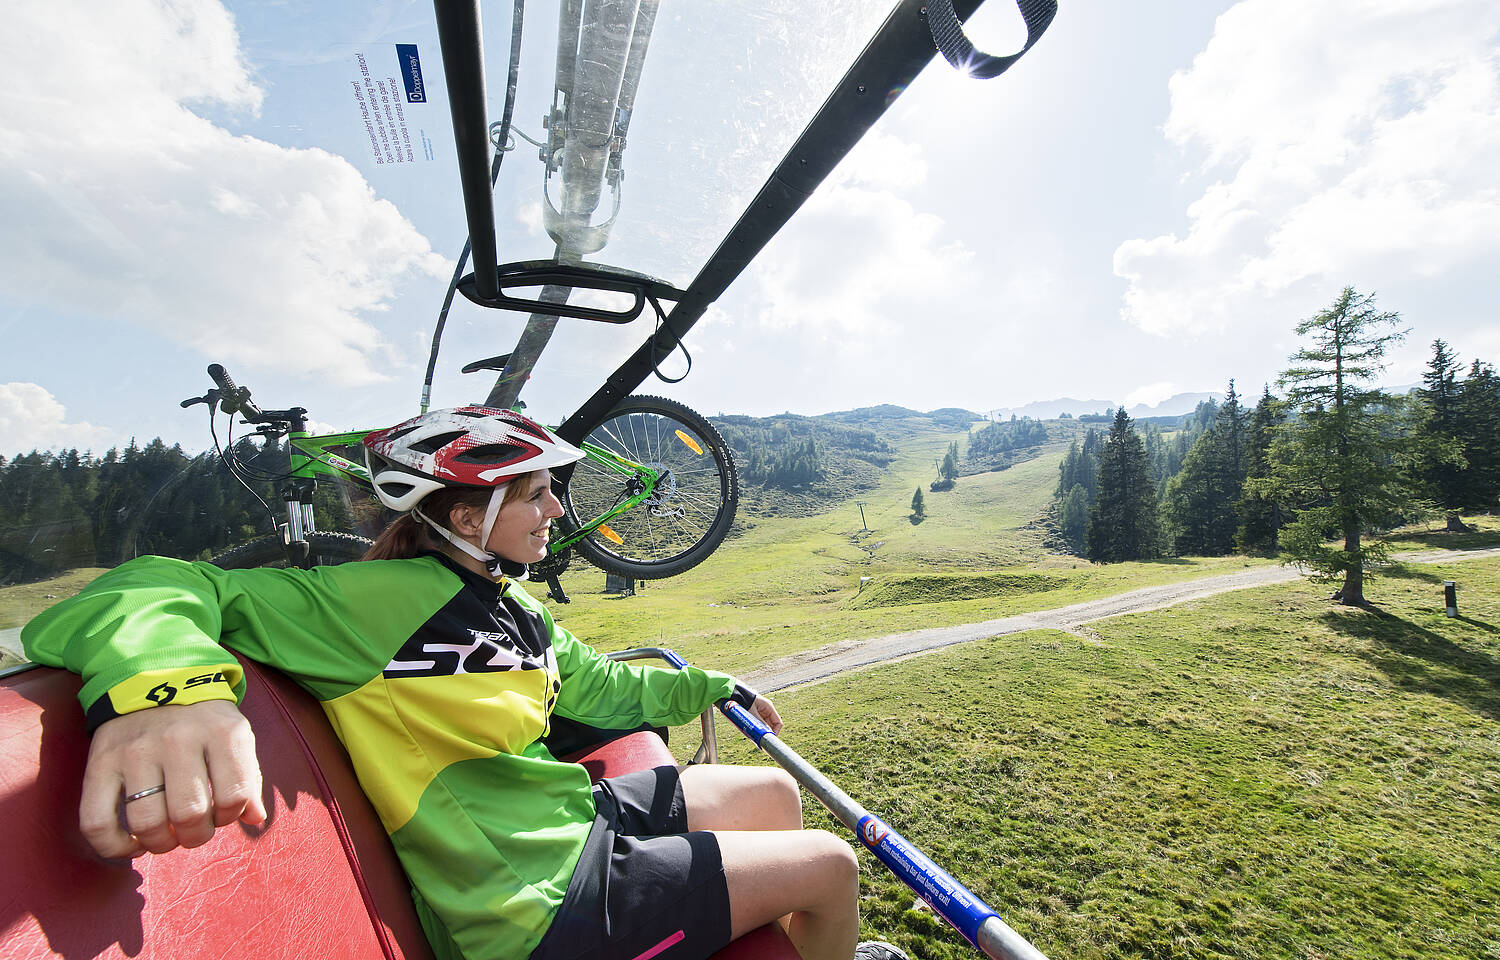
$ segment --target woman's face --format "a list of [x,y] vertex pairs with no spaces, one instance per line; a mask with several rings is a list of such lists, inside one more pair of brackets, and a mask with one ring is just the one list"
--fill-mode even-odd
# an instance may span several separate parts
[[522,485],[521,491],[500,509],[486,547],[491,552],[505,559],[522,563],[535,563],[546,556],[550,521],[564,513],[559,501],[551,491],[550,471],[540,470],[511,482]]

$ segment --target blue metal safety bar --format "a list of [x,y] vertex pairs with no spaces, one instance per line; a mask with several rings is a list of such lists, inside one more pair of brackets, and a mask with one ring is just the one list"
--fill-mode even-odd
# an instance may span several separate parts
[[[988,905],[878,817],[866,810],[788,746],[761,721],[736,702],[723,701],[718,708],[747,737],[770,756],[833,813],[887,867],[982,953],[993,960],[1047,960],[1045,955],[1001,919]],[[614,655],[632,659],[640,655],[656,655],[679,670],[688,663],[669,648],[647,648]]]

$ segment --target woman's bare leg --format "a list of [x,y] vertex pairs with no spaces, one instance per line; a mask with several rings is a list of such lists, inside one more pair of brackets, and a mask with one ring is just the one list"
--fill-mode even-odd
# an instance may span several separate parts
[[859,929],[857,860],[849,844],[828,832],[817,830],[784,831],[716,831],[723,862],[730,903],[731,937],[739,937],[761,926],[786,917],[785,930],[803,960],[849,960],[853,955]]
[[770,767],[699,765],[683,769],[681,777],[690,830],[714,830],[719,842],[730,900],[732,936],[738,937],[770,922],[780,922],[804,960],[847,960],[852,956],[858,935],[858,865],[850,844],[822,830],[802,830],[801,803],[796,782],[781,769]]
[[776,767],[702,764],[686,767],[681,771],[680,778],[687,810],[689,830],[796,830],[802,827],[801,802],[797,784],[788,774]]

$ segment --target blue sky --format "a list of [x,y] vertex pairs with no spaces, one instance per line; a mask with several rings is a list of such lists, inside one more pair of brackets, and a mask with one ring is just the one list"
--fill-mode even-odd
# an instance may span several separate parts
[[[1260,390],[1296,347],[1291,328],[1351,284],[1403,315],[1412,333],[1390,359],[1389,383],[1414,383],[1439,336],[1467,360],[1500,361],[1500,333],[1488,289],[1500,266],[1500,10],[1484,0],[1251,0],[1220,2],[1065,0],[1049,34],[1012,72],[994,81],[972,81],[936,62],[692,332],[693,374],[682,385],[645,384],[710,413],[814,413],[884,402],[984,410],[1065,395],[1148,403],[1179,391]],[[181,412],[175,402],[205,389],[205,364],[222,361],[268,405],[304,404],[328,427],[376,426],[409,415],[416,404],[433,318],[464,234],[442,90],[407,113],[418,146],[411,163],[376,166],[350,90],[360,54],[381,69],[395,41],[419,44],[432,77],[438,70],[430,4],[395,0],[347,5],[128,0],[109,5],[25,0],[7,9],[16,35],[36,39],[12,51],[12,96],[0,103],[0,339],[0,452],[74,445],[99,451],[133,436],[205,444],[201,410]],[[600,258],[684,283],[883,14],[885,4],[665,3],[632,126],[620,225]],[[645,331],[565,321],[524,396],[544,419],[564,417]],[[522,319],[460,305],[449,325],[434,401],[451,405],[481,397],[488,386],[456,374],[463,361],[508,350]],[[504,260],[547,255],[536,154],[525,146],[510,155],[496,204]],[[550,93],[550,63],[529,51],[516,120],[532,136]],[[982,48],[1017,46],[1019,20],[1003,0],[988,0],[972,28]],[[491,94],[501,87],[509,5],[485,9]]]

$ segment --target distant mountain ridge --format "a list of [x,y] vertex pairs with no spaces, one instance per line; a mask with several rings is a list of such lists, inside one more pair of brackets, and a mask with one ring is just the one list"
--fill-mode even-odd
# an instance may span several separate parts
[[[997,420],[1009,419],[1012,415],[1037,419],[1056,419],[1064,413],[1077,417],[1087,414],[1102,414],[1121,405],[1118,401],[1092,399],[1084,400],[1065,397],[1050,400],[1038,401],[1014,408],[998,408],[987,413],[987,418]],[[1180,415],[1190,413],[1203,401],[1218,398],[1217,394],[1206,392],[1178,393],[1155,404],[1138,404],[1126,408],[1127,414],[1134,419]]]

